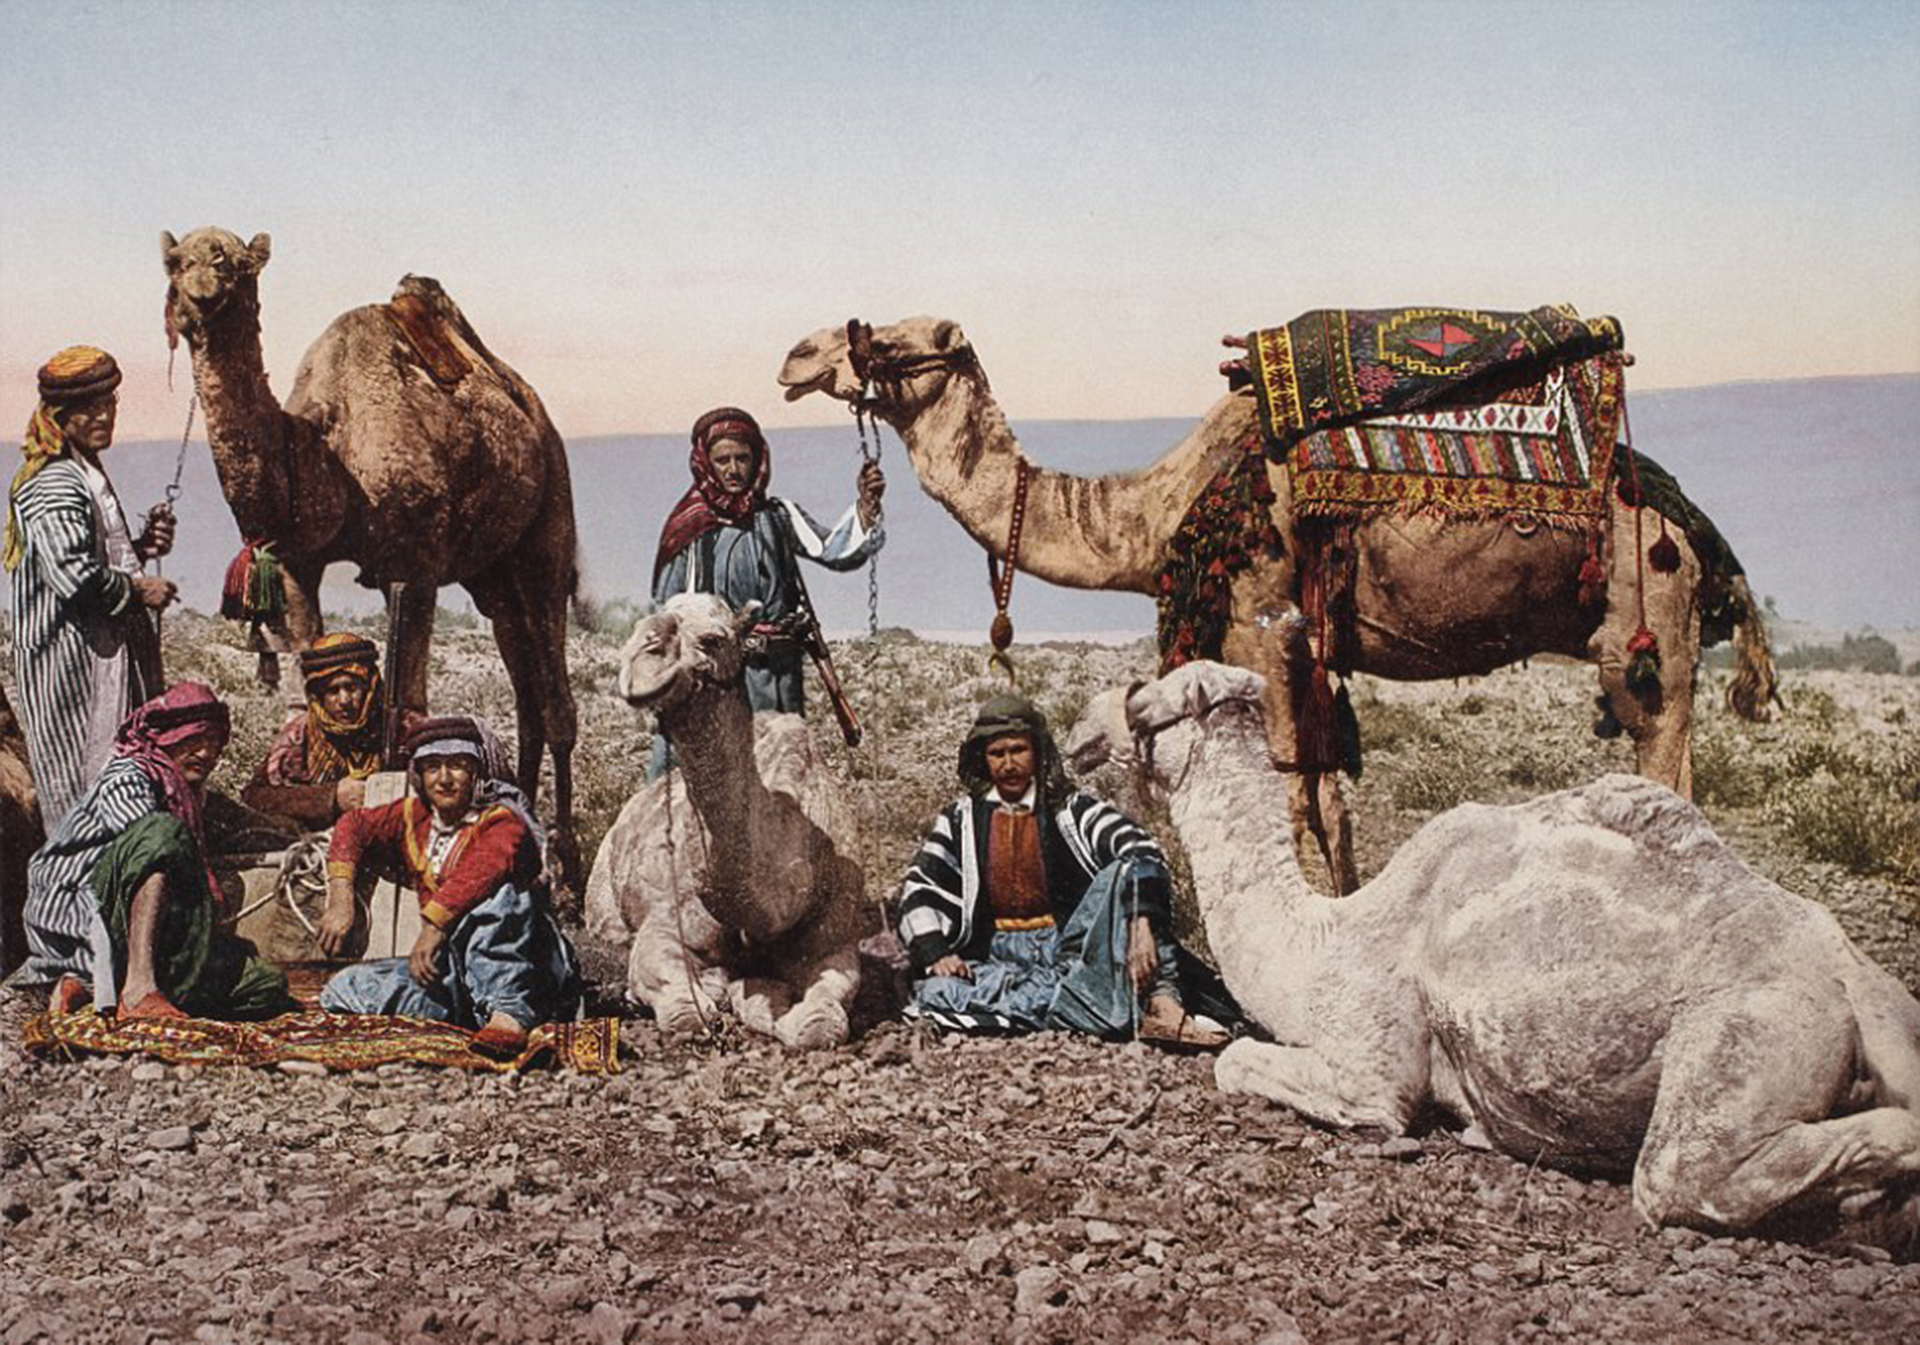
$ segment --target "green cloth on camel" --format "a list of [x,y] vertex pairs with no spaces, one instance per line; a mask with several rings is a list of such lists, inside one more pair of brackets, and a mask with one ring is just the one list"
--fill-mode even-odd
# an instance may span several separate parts
[[172,813],[154,812],[133,823],[104,849],[89,875],[112,946],[116,984],[125,978],[128,956],[128,928],[134,897],[146,879],[159,872],[166,878],[167,900],[156,937],[155,978],[160,992],[184,1012],[196,1017],[232,1020],[258,1020],[297,1010],[282,970],[258,956],[254,945],[219,929],[214,896],[208,889],[207,870],[189,827]]

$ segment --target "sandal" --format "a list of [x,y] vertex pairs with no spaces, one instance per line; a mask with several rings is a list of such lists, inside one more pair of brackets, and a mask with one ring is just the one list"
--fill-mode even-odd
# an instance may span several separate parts
[[51,1014],[70,1014],[78,1012],[91,1003],[91,992],[86,983],[77,976],[69,973],[61,975],[50,993],[47,1009]]
[[503,1025],[491,1021],[476,1032],[470,1045],[475,1052],[497,1060],[516,1060],[526,1049],[529,1038],[529,1031],[517,1023],[509,1020],[510,1025]]
[[1177,1021],[1151,1016],[1141,1019],[1136,1038],[1151,1045],[1181,1053],[1206,1053],[1220,1050],[1231,1041],[1231,1033],[1212,1020],[1199,1017],[1182,1010]]

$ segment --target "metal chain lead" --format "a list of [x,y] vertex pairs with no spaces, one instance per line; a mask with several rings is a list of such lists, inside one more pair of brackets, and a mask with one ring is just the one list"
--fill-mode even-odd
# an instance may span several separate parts
[[[851,409],[855,420],[863,462],[877,465],[880,460],[881,439],[877,419],[872,426],[872,442],[870,447],[868,437],[868,418],[870,411],[863,400],[856,400]],[[878,632],[879,587],[877,573],[877,553],[870,553],[867,564],[868,594],[869,638],[876,637]]]

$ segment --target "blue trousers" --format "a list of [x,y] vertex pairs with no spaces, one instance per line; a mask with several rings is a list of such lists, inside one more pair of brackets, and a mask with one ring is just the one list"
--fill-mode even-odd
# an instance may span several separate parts
[[972,979],[931,975],[914,985],[912,1002],[937,1020],[1013,1030],[1066,1029],[1103,1037],[1129,1036],[1139,1016],[1139,1001],[1126,968],[1128,926],[1134,914],[1147,914],[1153,919],[1158,966],[1149,994],[1178,996],[1173,942],[1165,913],[1144,909],[1136,888],[1144,879],[1157,876],[1164,891],[1164,870],[1152,860],[1127,859],[1114,862],[1096,874],[1063,928],[994,933],[984,961],[969,961]]
[[576,1016],[581,992],[576,957],[568,940],[532,895],[505,884],[494,896],[470,910],[457,922],[442,949],[442,975],[426,987],[413,980],[406,958],[379,959],[346,967],[331,978],[322,991],[321,1007],[333,1012],[412,1017],[476,1028],[495,1012],[507,1014],[525,1027]]

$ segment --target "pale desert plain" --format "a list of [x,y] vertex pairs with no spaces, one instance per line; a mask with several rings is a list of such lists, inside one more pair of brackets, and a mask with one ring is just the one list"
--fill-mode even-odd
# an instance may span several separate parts
[[[403,1066],[327,1075],[27,1057],[16,1043],[29,1004],[11,998],[0,1026],[0,1341],[850,1340],[1490,1341],[1518,1339],[1896,1341],[1920,1334],[1920,1267],[1844,1232],[1732,1238],[1641,1227],[1623,1183],[1579,1178],[1468,1147],[1442,1126],[1406,1139],[1315,1128],[1282,1106],[1216,1091],[1209,1060],[1060,1035],[965,1041],[891,1019],[899,973],[870,943],[859,1033],[846,1048],[799,1055],[730,1027],[698,1041],[668,1040],[644,1017],[624,1020],[622,1072],[610,1079],[539,1071],[500,1079]],[[1912,822],[1920,677],[1825,671],[1789,673],[1774,723],[1743,725],[1715,703],[1725,672],[1706,673],[1696,741],[1698,799],[1720,834],[1758,871],[1832,908],[1853,938],[1911,987],[1920,986],[1920,865]],[[1363,874],[1373,874],[1422,820],[1460,800],[1515,801],[1628,766],[1626,747],[1593,737],[1591,670],[1539,661],[1455,684],[1356,684],[1367,769],[1353,791]],[[886,630],[834,648],[869,739],[849,755],[823,714],[812,729],[857,798],[869,897],[883,900],[931,814],[952,791],[952,746],[976,702],[994,686],[979,646],[936,644]],[[576,629],[571,647],[583,715],[581,818],[588,855],[643,767],[646,726],[614,693],[617,635]],[[234,789],[278,716],[235,627],[188,613],[166,622],[171,673],[205,678],[233,699],[240,731],[215,785]],[[1022,682],[1063,725],[1098,691],[1152,672],[1151,643],[1015,646]],[[508,688],[484,629],[444,618],[434,657],[434,699],[510,723]],[[619,1013],[620,951],[586,945],[605,1011]],[[1092,782],[1163,824],[1111,767]]]

